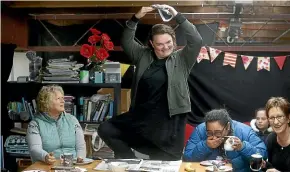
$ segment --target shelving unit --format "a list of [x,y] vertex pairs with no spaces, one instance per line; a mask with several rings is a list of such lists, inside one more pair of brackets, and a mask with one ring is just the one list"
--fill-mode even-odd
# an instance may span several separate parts
[[[101,88],[113,88],[114,90],[114,106],[113,115],[115,116],[121,113],[121,84],[119,83],[52,83],[62,86],[64,90],[65,94],[69,94],[77,97],[85,95],[90,96],[97,93],[97,90]],[[36,98],[38,92],[43,85],[50,85],[51,83],[26,82],[21,83],[17,82],[8,82],[7,84],[9,89],[12,94],[9,98],[8,97],[9,101],[21,100],[21,97],[24,97],[28,99]],[[94,122],[88,121],[83,121],[83,123],[92,123]],[[20,121],[18,120],[18,122],[22,122]],[[27,89],[24,88],[29,88]]]

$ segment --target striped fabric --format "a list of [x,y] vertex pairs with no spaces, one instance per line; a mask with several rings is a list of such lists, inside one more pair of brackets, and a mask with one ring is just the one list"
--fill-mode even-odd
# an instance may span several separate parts
[[225,52],[223,64],[223,66],[228,65],[229,65],[235,68],[237,56],[237,54],[233,54],[231,53]]

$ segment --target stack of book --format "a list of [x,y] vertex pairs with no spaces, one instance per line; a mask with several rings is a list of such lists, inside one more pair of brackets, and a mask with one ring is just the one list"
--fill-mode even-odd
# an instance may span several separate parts
[[77,64],[77,62],[75,61],[71,61],[68,59],[50,59],[49,61],[48,59],[47,65],[42,71],[42,83],[79,83],[79,71],[82,66],[83,68],[83,64]]
[[70,114],[76,116],[77,114],[76,110],[77,108],[74,102],[75,97],[74,96],[66,95],[64,97],[65,105],[64,103],[65,108],[65,112]]

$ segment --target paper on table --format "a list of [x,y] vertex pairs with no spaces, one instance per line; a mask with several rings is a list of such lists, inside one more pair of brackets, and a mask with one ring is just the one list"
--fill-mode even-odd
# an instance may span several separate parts
[[145,160],[127,159],[128,160],[121,159],[117,160],[111,159],[107,160],[104,160],[100,163],[93,169],[98,170],[108,170],[108,164],[106,163],[113,162],[127,162],[129,165],[129,169],[128,167],[127,171],[137,171],[164,172],[178,172],[181,164],[182,162],[181,160],[177,161],[159,161]]
[[129,166],[127,170],[134,170],[132,171],[138,170],[143,161],[142,159],[105,159],[95,167],[94,170],[102,170],[104,171],[109,170],[108,167],[108,163],[113,162],[124,162],[128,163]]

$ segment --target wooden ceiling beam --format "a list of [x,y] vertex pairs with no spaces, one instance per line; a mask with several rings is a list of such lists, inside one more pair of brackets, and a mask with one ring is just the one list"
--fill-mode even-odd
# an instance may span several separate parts
[[[66,8],[75,7],[79,8],[92,7],[126,7],[147,6],[153,4],[163,4],[165,3],[172,6],[230,6],[235,5],[235,4],[234,0],[230,1],[226,0],[226,1],[215,0],[207,1],[209,0],[192,1],[194,0],[180,1],[156,1],[152,0],[142,1],[98,1],[91,0],[83,1],[27,1],[22,0],[18,1],[14,1],[10,3],[7,3],[7,5],[13,8]],[[275,7],[282,6],[280,7],[286,6],[290,6],[290,2],[286,0],[273,1],[269,1],[253,0],[253,3],[248,5],[245,4],[245,6],[255,6],[259,7],[264,6]]]
[[[31,19],[40,20],[54,20],[52,19],[59,20],[57,19],[64,20],[87,20],[108,19],[129,19],[133,15],[136,13],[113,13],[109,14],[36,14],[32,16],[31,15]],[[183,13],[186,18],[189,19],[201,19],[205,20],[212,19],[226,20],[227,19],[234,18],[235,16],[234,14],[226,13]],[[271,20],[290,20],[290,14],[270,14],[256,15],[246,14],[242,14],[239,16],[241,19],[262,20],[269,20],[271,17]],[[146,19],[153,19],[160,18],[158,13],[149,13],[142,18]]]
[[[36,14],[92,14],[96,13],[100,14],[109,13],[135,13],[140,10],[140,7],[89,7],[85,8],[23,8],[19,9],[19,8],[16,10],[22,10],[27,12],[25,13]],[[232,7],[222,6],[178,6],[177,5],[176,10],[182,13],[211,13],[216,12],[229,13],[233,13],[234,9]],[[251,6],[252,7],[247,7],[243,8],[243,14],[263,14],[271,12],[271,14],[285,14],[290,13],[290,7],[263,7],[255,8]]]
[[[149,6],[153,4],[163,4],[166,2],[164,1],[153,1],[147,0],[149,1],[37,1],[39,2],[33,1],[16,1],[8,5],[11,7],[14,8],[76,8],[97,7],[134,7]],[[173,6],[194,6],[211,5],[215,5],[214,1],[167,1],[166,4]]]
[[[267,46],[210,46],[212,47],[220,50],[233,52],[237,52],[241,51],[246,52],[290,52],[290,45],[270,46],[271,45]],[[80,50],[80,46],[31,46],[26,50],[30,50],[40,52],[79,52]],[[115,50],[113,51],[123,51],[121,47],[119,46],[115,46],[114,48]],[[182,46],[177,47],[180,48],[182,48]]]

